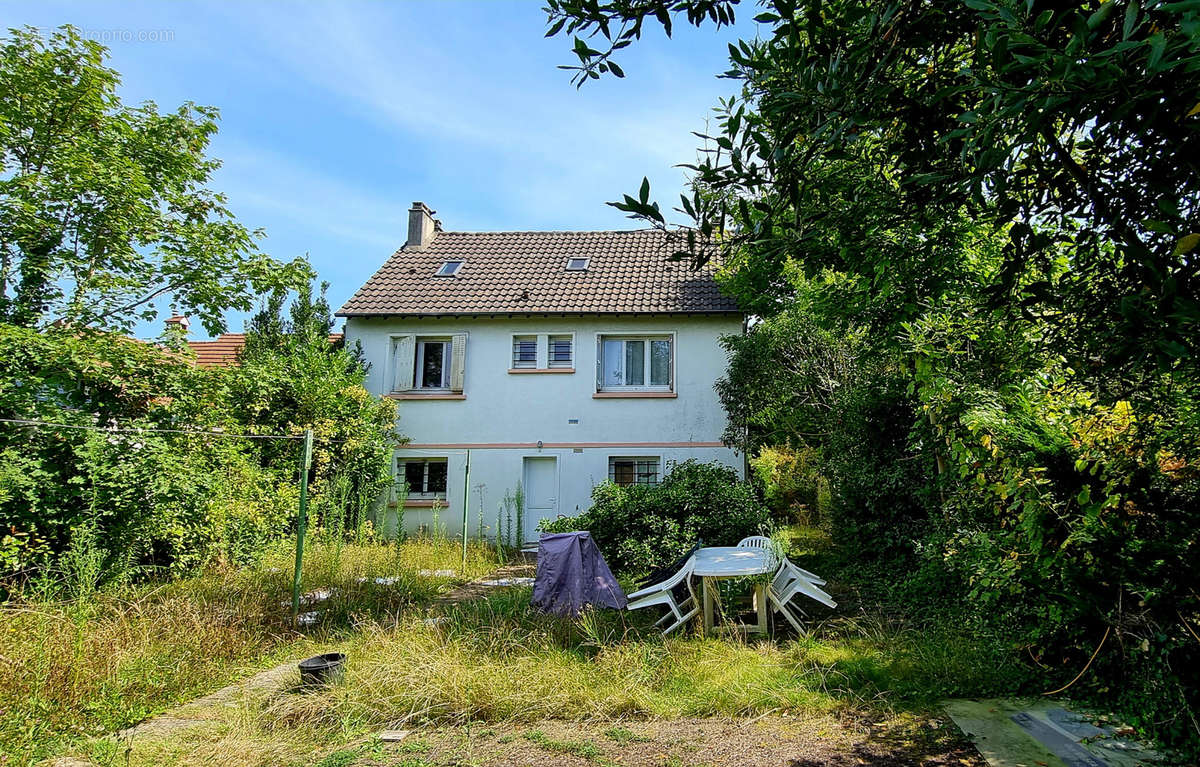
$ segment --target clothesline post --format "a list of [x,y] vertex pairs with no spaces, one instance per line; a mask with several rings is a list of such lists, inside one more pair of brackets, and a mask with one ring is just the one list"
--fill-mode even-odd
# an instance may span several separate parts
[[308,477],[312,459],[313,439],[313,433],[311,429],[307,429],[304,434],[299,469],[299,506],[297,524],[296,557],[292,594],[292,615],[294,620],[299,611],[301,581],[304,540],[306,532],[308,496]]
[[467,543],[469,516],[468,510],[469,506],[470,464],[470,449],[466,450],[464,479],[463,502],[462,529],[462,559],[461,564],[460,577],[466,572],[467,554],[468,543]]

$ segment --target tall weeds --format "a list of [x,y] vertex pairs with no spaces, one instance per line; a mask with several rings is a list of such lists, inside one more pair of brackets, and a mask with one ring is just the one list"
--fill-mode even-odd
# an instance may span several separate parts
[[[74,574],[55,589],[30,587],[0,607],[0,622],[6,642],[0,662],[0,765],[27,765],[44,758],[71,741],[124,728],[175,704],[216,689],[261,667],[302,655],[344,633],[358,620],[374,617],[380,626],[434,598],[451,579],[421,575],[422,571],[459,570],[462,550],[457,543],[424,540],[390,545],[364,545],[316,542],[306,554],[303,589],[311,598],[303,609],[317,613],[312,626],[297,627],[290,619],[291,549],[285,546],[269,552],[255,569],[218,568],[197,577],[166,584],[92,590],[95,556],[80,542],[79,562],[67,569]],[[479,576],[497,567],[490,547],[473,544],[468,549],[467,571],[456,576],[464,580]]]

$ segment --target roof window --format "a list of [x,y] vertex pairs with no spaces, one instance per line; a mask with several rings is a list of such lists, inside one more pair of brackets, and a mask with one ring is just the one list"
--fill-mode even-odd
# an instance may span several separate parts
[[586,271],[588,268],[590,259],[586,257],[573,257],[568,259],[566,267],[566,271]]
[[440,277],[453,276],[457,274],[464,262],[461,260],[449,260],[444,262],[438,270],[435,275]]

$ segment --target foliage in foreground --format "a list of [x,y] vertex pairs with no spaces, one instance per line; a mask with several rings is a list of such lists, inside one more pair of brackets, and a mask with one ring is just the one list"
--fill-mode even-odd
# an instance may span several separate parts
[[[461,546],[455,543],[417,540],[391,545],[353,545],[330,541],[311,547],[306,556],[303,590],[329,589],[329,600],[304,609],[321,610],[317,623],[300,630],[289,620],[293,551],[287,547],[274,548],[256,568],[215,567],[201,576],[166,583],[106,590],[78,600],[60,601],[32,589],[0,607],[0,623],[6,648],[0,674],[0,763],[25,765],[50,755],[67,743],[119,730],[167,708],[211,691],[270,664],[302,656],[345,634],[356,621],[372,615],[381,621],[429,601],[450,582],[478,577],[498,566],[491,546],[471,544],[465,572],[460,572]],[[429,577],[420,572],[455,571],[453,578]]]
[[122,331],[158,315],[157,299],[169,295],[175,311],[193,315],[213,334],[225,330],[222,314],[229,308],[249,310],[258,294],[280,288],[299,288],[312,276],[303,258],[283,264],[256,249],[263,232],[250,230],[232,216],[224,196],[208,186],[221,162],[206,155],[220,115],[215,108],[188,103],[163,114],[152,101],[134,106],[123,104],[118,93],[120,75],[106,64],[107,50],[68,25],[50,32],[31,27],[12,29],[0,43],[0,322],[42,329],[55,322]]
[[[756,38],[730,45],[730,77],[742,81],[742,93],[721,104],[680,210],[692,223],[677,233],[680,258],[721,258],[727,287],[746,310],[765,318],[746,338],[730,340],[731,367],[722,391],[735,432],[750,448],[784,446],[816,450],[831,491],[830,524],[848,559],[875,573],[902,573],[911,610],[942,598],[1013,633],[1033,662],[1046,668],[1049,689],[1065,686],[1087,667],[1070,691],[1102,700],[1160,739],[1200,753],[1200,688],[1193,670],[1200,661],[1200,596],[1192,585],[1200,557],[1200,270],[1200,106],[1200,5],[1163,0],[1052,3],[1017,0],[934,0],[925,3],[768,0],[760,5]],[[732,0],[686,0],[666,5],[549,0],[550,33],[575,35],[576,83],[622,72],[613,60],[651,24],[731,24]],[[665,229],[668,216],[644,182],[637,194],[612,205]]]
[[743,537],[760,533],[769,522],[767,509],[758,498],[750,484],[739,480],[736,472],[720,463],[705,464],[692,459],[671,465],[661,482],[655,485],[602,483],[593,488],[591,508],[577,517],[557,519],[542,526],[545,532],[589,531],[614,571],[625,573],[643,573],[669,564],[701,540],[708,546],[734,545]]
[[[195,368],[184,349],[176,352],[121,336],[81,329],[55,328],[42,332],[0,324],[0,415],[65,425],[61,427],[0,426],[0,572],[32,576],[50,569],[72,568],[72,585],[88,592],[102,582],[163,571],[185,573],[216,559],[235,563],[252,562],[269,543],[292,531],[298,504],[299,434],[312,427],[316,439],[310,487],[312,523],[334,532],[361,531],[369,507],[391,482],[389,460],[395,439],[395,407],[370,395],[363,386],[365,371],[356,354],[328,342],[328,307],[306,291],[293,303],[290,320],[283,320],[281,301],[271,304],[249,329],[249,351],[236,368]],[[279,333],[258,332],[269,316]],[[281,441],[231,435],[284,435]]]

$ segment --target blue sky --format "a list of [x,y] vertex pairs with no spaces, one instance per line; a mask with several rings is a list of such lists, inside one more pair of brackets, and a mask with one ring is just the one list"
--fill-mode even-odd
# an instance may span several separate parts
[[[674,165],[694,159],[697,141],[690,131],[703,130],[718,97],[732,95],[736,84],[715,76],[727,68],[726,42],[754,34],[754,4],[743,5],[737,28],[720,30],[677,27],[673,41],[654,28],[620,58],[627,78],[594,81],[578,91],[555,65],[572,63],[568,38],[545,39],[541,1],[462,0],[350,3],[164,2],[4,3],[3,26],[74,24],[110,47],[111,65],[123,74],[122,96],[127,102],[154,101],[165,111],[187,100],[220,108],[223,120],[210,154],[224,161],[214,183],[245,225],[266,229],[263,249],[282,260],[307,253],[337,308],[404,241],[409,203],[424,200],[450,230],[622,229],[636,225],[605,203],[635,189],[646,174],[661,201],[677,199],[684,173]],[[241,330],[245,316],[230,313],[229,330]],[[146,325],[140,335],[155,336],[159,328]]]

